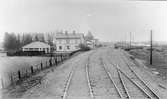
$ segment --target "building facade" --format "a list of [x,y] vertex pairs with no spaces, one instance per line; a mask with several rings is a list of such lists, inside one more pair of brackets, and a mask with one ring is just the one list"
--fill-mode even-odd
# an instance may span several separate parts
[[88,31],[87,35],[85,37],[85,41],[87,46],[93,49],[94,47],[95,49],[97,45],[98,46],[100,44],[98,39],[95,39],[94,37],[90,31]]
[[22,47],[22,51],[24,52],[25,51],[44,51],[46,53],[50,53],[51,49],[50,45],[47,44],[42,42],[36,41],[37,42],[33,42]]
[[82,33],[78,33],[72,32],[74,33],[68,33],[67,31],[64,33],[60,32],[62,33],[56,33],[56,36],[54,37],[53,44],[54,44],[56,48],[56,52],[59,53],[59,52],[62,53],[67,53],[75,51],[80,49],[79,46],[81,43],[84,43],[84,35]]

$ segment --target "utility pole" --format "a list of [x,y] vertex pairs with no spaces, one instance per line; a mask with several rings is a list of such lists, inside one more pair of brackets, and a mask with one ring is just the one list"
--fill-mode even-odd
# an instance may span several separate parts
[[152,49],[153,51],[152,42],[153,42],[152,39],[152,29],[150,32],[150,65],[152,65]]
[[130,50],[131,48],[131,31],[130,34],[130,43],[129,41],[130,45]]

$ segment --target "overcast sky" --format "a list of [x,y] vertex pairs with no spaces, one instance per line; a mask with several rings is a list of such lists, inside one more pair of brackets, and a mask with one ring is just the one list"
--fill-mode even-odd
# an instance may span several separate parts
[[103,41],[109,41],[128,40],[129,36],[129,32],[132,32],[135,41],[143,41],[149,39],[149,33],[150,29],[153,29],[154,36],[154,40],[163,41],[167,41],[167,2],[163,1],[141,1],[109,0],[0,0],[0,41],[2,41],[4,32],[53,32],[57,30],[68,30],[70,31],[75,30],[79,32],[87,33],[88,30],[92,31],[93,35]]

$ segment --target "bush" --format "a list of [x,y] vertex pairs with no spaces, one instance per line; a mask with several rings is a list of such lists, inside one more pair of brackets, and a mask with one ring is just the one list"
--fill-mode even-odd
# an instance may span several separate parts
[[90,50],[90,46],[89,48],[86,44],[80,44],[79,47],[81,51],[86,51]]

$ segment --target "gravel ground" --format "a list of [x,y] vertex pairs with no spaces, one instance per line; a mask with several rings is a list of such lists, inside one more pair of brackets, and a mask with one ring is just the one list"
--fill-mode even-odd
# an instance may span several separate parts
[[90,79],[91,84],[93,89],[93,93],[94,93],[96,99],[107,99],[116,98],[117,96],[117,92],[115,90],[113,83],[112,83],[104,70],[104,68],[102,66],[100,58],[102,56],[103,52],[104,49],[99,50],[97,53],[93,54],[93,56],[91,56],[90,61],[89,67]]
[[[55,69],[54,72],[49,73],[45,78],[45,80],[43,80],[42,84],[38,86],[37,87],[32,89],[25,93],[25,96],[24,94],[23,98],[28,99],[54,99],[52,98],[57,99],[61,99],[64,93],[64,90],[66,82],[71,71],[75,66],[80,66],[76,64],[80,63],[80,61],[85,59],[85,57],[87,57],[89,53],[90,52],[86,53],[85,53],[71,59]],[[82,77],[77,77],[81,79],[78,80],[82,80]],[[76,94],[74,95],[77,95],[77,91]]]
[[86,73],[86,69],[87,57],[85,57],[81,59],[83,60],[81,61],[79,61],[79,62],[75,64],[76,68],[73,74],[73,76],[71,80],[71,85],[70,83],[69,90],[67,92],[67,98],[70,99],[77,99],[82,97],[82,99],[89,99],[89,90],[87,82]]
[[[109,71],[112,77],[118,86],[120,86],[119,88],[121,88],[120,81],[118,79],[118,75],[116,70],[112,64],[119,64],[120,68],[126,72],[128,70],[127,66],[121,57],[122,53],[122,51],[118,50],[113,50],[115,49],[109,47],[107,48],[102,48],[83,53],[65,62],[61,65],[55,68],[44,76],[42,82],[38,85],[25,92],[22,96],[22,98],[27,99],[62,99],[62,97],[64,93],[65,86],[69,75],[71,71],[75,68],[68,91],[67,92],[67,98],[65,99],[90,99],[89,89],[87,81],[85,69],[87,68],[85,66],[88,62],[88,56],[91,55],[90,58],[90,64],[88,65],[90,76],[90,81],[92,89],[96,99],[119,99],[117,95],[119,93],[117,93],[113,84],[107,75],[102,66],[101,59],[102,59],[104,64],[105,64],[107,71]],[[145,69],[141,69],[137,66],[133,65],[135,70],[136,71],[137,71],[144,80],[148,82],[150,86],[164,94],[162,94],[163,96],[166,92],[165,90],[161,90],[158,86],[154,79],[153,80],[154,76],[150,76],[150,75]],[[127,60],[131,63],[133,61]],[[128,81],[125,80],[127,84]]]

